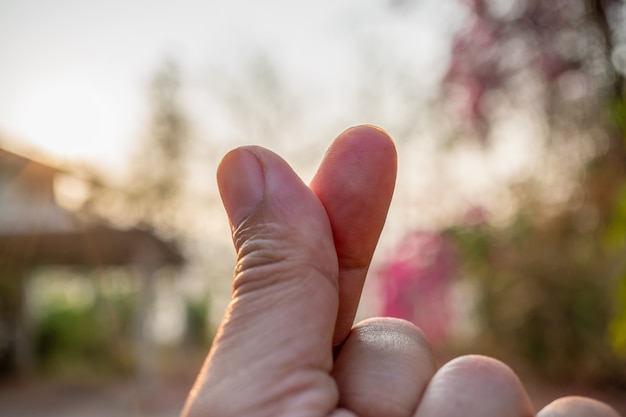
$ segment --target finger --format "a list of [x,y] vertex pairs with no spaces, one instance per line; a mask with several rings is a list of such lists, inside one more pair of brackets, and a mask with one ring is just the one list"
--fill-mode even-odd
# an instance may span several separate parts
[[331,224],[339,265],[339,310],[333,343],[338,346],[345,338],[352,327],[367,271],[385,220],[395,185],[397,158],[394,144],[385,132],[372,126],[360,126],[345,131],[336,139],[327,152],[310,186],[324,206]]
[[340,406],[350,410],[360,417],[411,417],[416,409],[422,393],[435,371],[435,364],[430,347],[423,333],[412,324],[399,319],[379,318],[367,320],[356,325],[348,336],[336,359],[333,373],[338,385],[340,396]]
[[557,399],[549,404],[538,413],[536,417],[620,417],[619,413],[605,403],[587,398],[574,396]]
[[454,417],[462,415],[466,417],[533,417],[534,413],[530,402],[518,378],[508,366],[494,359],[481,356],[466,356],[455,359],[443,366],[434,376],[425,391],[414,417]]
[[[336,392],[329,374],[332,366],[331,344],[337,308],[337,263],[330,226],[325,210],[317,198],[280,157],[261,147],[239,148],[225,156],[218,170],[218,185],[232,228],[237,257],[232,300],[194,390],[200,393],[190,401],[200,405],[212,415],[253,415],[252,409],[262,404],[276,408],[262,411],[254,409],[255,415],[279,415],[279,410],[289,416],[284,404],[317,402],[314,406],[330,410],[336,405],[336,396],[315,397],[309,393]],[[238,402],[224,401],[237,392]],[[267,381],[263,384],[251,384],[250,381]],[[245,363],[245,373],[240,367]]]

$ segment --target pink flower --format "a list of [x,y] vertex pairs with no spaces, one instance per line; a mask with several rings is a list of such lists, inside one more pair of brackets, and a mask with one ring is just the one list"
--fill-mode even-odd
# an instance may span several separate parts
[[450,319],[450,307],[448,303],[448,291],[450,282],[455,272],[457,260],[452,246],[443,234],[435,232],[428,232],[418,231],[410,234],[403,239],[393,256],[379,271],[379,276],[382,292],[382,314],[386,316],[402,318],[410,321],[419,326],[433,344],[439,342],[446,338]]

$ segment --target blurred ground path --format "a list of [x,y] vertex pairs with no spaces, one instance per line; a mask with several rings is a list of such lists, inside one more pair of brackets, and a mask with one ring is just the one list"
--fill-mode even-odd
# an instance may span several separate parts
[[[0,417],[139,417],[178,417],[194,377],[178,377],[160,380],[151,387],[150,393],[141,395],[135,386],[129,382],[89,383],[58,381],[38,381],[13,385],[0,385]],[[622,416],[626,417],[626,394],[617,392],[600,392],[581,387],[549,385],[536,381],[524,380],[537,410],[558,397],[568,395],[586,395],[606,401],[618,410]]]
[[193,379],[178,379],[161,380],[142,395],[134,384],[125,382],[109,382],[87,383],[60,381],[40,381],[0,386],[0,417],[112,417],[178,417]]
[[623,417],[626,417],[626,392],[615,390],[597,390],[584,387],[575,386],[553,385],[544,384],[537,381],[530,382],[525,380],[525,386],[537,411],[557,398],[574,395],[591,397],[606,402],[616,409]]

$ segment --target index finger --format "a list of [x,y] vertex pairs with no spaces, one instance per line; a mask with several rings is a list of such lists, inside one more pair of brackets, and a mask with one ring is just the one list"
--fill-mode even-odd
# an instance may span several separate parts
[[334,242],[339,264],[339,309],[333,341],[334,346],[341,344],[346,337],[352,326],[369,266],[387,215],[396,180],[397,158],[395,146],[389,136],[381,129],[371,126],[359,126],[347,130],[340,135],[329,148],[310,186],[324,206],[331,224]]

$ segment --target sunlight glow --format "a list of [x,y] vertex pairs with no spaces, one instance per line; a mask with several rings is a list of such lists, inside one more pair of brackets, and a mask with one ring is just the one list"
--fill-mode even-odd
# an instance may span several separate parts
[[54,184],[54,189],[56,200],[62,207],[71,210],[79,210],[89,197],[89,184],[85,181],[75,176],[63,174],[60,174],[55,177]]
[[48,80],[27,92],[15,107],[12,128],[15,134],[38,147],[44,149],[51,154],[65,158],[85,158],[93,160],[112,152],[123,138],[123,132],[128,131],[129,115],[118,98],[105,88],[87,80],[59,79],[61,80]]

